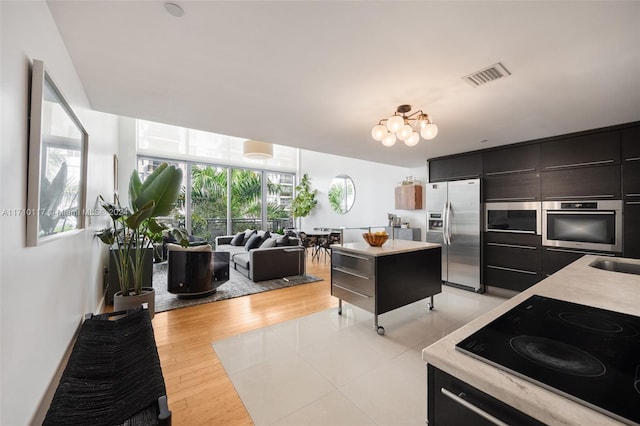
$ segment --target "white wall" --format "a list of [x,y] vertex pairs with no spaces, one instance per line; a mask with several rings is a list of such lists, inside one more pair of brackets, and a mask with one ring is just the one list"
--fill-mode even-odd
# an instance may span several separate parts
[[[427,180],[426,158],[424,168],[405,168],[310,151],[300,150],[300,176],[306,173],[311,179],[311,187],[318,190],[318,203],[309,216],[301,219],[301,230],[310,230],[316,227],[341,227],[384,226],[388,224],[387,213],[393,213],[409,221],[412,228],[421,228],[423,242],[425,238],[426,220],[426,210],[395,210],[395,186],[408,176],[412,176],[424,184]],[[348,174],[354,182],[356,193],[354,205],[350,211],[343,215],[337,213],[331,209],[328,200],[328,191],[332,178],[339,174]],[[348,233],[344,240],[361,240],[358,231]]]
[[[0,378],[0,425],[24,425],[31,421],[85,313],[97,310],[102,299],[102,263],[106,256],[106,249],[93,234],[107,222],[105,217],[90,217],[87,229],[70,237],[64,237],[37,247],[25,247],[26,219],[22,214],[1,214],[0,219],[0,309],[1,321]],[[3,212],[26,208],[29,92],[30,63],[32,59],[42,59],[51,76],[82,122],[89,135],[87,196],[87,208],[95,208],[98,194],[110,195],[113,187],[112,158],[116,151],[117,123],[116,117],[91,111],[86,95],[45,1],[0,1],[1,83],[0,204]]]

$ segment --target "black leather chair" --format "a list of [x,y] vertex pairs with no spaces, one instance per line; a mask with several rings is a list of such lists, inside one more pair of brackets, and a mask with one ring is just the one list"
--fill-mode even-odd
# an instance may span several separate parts
[[229,253],[223,252],[213,252],[210,245],[183,247],[173,244],[168,244],[168,292],[184,298],[204,297],[215,293],[218,287],[229,280]]

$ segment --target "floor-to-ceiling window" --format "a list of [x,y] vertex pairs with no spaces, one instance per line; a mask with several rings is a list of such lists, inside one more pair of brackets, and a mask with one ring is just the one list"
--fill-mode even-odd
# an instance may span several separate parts
[[295,148],[274,145],[274,158],[267,160],[247,160],[242,157],[242,143],[245,139],[187,129],[153,122],[137,120],[136,133],[138,152],[138,170],[142,178],[163,161],[176,165],[184,171],[183,188],[178,205],[173,215],[165,220],[176,226],[183,226],[193,234],[212,242],[216,236],[232,234],[248,228],[280,231],[293,225],[290,208],[294,188],[297,152]]

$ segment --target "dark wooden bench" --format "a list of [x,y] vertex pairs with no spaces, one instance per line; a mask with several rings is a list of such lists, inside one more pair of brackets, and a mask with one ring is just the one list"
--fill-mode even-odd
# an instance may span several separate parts
[[45,418],[44,425],[158,425],[167,426],[171,424],[171,413],[168,408],[165,386],[148,309],[141,307],[132,310],[95,315],[91,314],[86,315],[68,361]]

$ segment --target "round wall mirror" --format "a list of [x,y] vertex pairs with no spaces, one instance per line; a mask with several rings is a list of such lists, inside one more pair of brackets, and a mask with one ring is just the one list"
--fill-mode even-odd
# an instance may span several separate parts
[[340,174],[333,178],[328,193],[329,202],[332,209],[339,214],[345,214],[352,208],[355,198],[355,187],[352,179],[347,175]]

